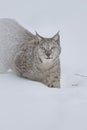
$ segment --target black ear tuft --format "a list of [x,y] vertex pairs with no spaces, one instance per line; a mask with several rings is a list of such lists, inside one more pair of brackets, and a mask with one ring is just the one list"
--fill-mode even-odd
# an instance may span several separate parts
[[60,37],[59,32],[61,31],[59,31],[51,38],[54,40],[58,42],[59,44],[60,42]]
[[38,40],[39,41],[43,40],[44,38],[41,36],[36,32],[36,37]]

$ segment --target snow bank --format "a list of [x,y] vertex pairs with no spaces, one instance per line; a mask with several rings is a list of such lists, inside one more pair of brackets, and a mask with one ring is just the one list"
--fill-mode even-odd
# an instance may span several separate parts
[[28,79],[23,79],[11,73],[7,73],[9,74],[4,74],[0,75],[0,129],[7,130],[34,130],[87,130],[87,122],[86,124],[87,116],[87,89],[84,85],[84,87],[70,87],[58,89],[56,88],[49,88],[44,85],[43,84],[27,80]]

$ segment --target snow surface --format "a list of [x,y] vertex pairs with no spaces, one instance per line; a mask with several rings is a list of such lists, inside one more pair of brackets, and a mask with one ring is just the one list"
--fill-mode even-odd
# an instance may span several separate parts
[[[17,76],[10,72],[10,73],[0,75],[0,130],[87,130],[87,87],[82,85],[83,81],[87,82],[86,81],[86,77],[82,82],[79,77],[77,81],[81,82],[81,86],[75,86],[67,87],[59,89],[55,88],[49,88],[44,85],[43,84],[27,80],[28,79],[23,79]],[[71,85],[73,82],[74,78],[72,78],[72,80]],[[67,79],[68,77],[70,75],[67,75]],[[67,83],[68,85],[68,79],[67,81],[66,79]],[[72,77],[68,78],[71,79],[71,78]]]
[[76,74],[84,75],[87,76],[87,62],[86,58],[87,54],[87,0],[71,0],[73,1],[68,0],[64,1],[64,0],[33,0],[0,0],[0,16],[1,18],[5,17],[12,18],[16,19],[19,23],[31,31],[34,35],[36,30],[41,35],[49,37],[54,35],[60,29],[61,41],[62,50],[61,57],[61,89],[53,88],[49,88],[44,85],[40,83],[31,81],[18,77],[12,73],[0,74],[0,130],[87,130],[87,77],[76,76]]

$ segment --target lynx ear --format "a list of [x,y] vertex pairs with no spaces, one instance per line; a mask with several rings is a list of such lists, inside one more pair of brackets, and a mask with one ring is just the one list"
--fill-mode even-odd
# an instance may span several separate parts
[[60,40],[60,37],[59,32],[61,31],[59,31],[51,38],[54,40],[58,42],[59,44]]
[[36,36],[39,41],[43,40],[44,38],[41,36],[36,32]]

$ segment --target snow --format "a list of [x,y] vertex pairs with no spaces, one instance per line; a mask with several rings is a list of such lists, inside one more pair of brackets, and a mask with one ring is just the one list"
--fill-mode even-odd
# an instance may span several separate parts
[[[54,130],[74,130],[72,129],[79,130],[77,129],[82,130],[82,129],[87,130],[87,122],[86,124],[87,116],[87,88],[85,85],[87,85],[86,78],[80,77],[75,78],[73,74],[72,77],[72,81],[70,76],[67,74],[66,82],[70,84],[66,87],[61,87],[61,89],[53,88],[49,88],[42,84],[37,82],[29,81],[29,80],[18,77],[12,73],[10,71],[9,73],[0,75],[0,129],[7,130],[20,130],[18,129],[25,130],[36,130],[49,130],[47,129]],[[71,85],[74,83],[73,81],[76,81],[75,84],[79,81],[79,85]],[[72,82],[68,82],[67,77]],[[85,84],[84,86],[83,82],[83,80]]]
[[76,74],[87,76],[87,61],[86,59],[87,53],[87,0],[74,0],[73,1],[67,0],[66,1],[62,0],[43,0],[45,1],[37,0],[38,1],[30,0],[14,0],[16,1],[8,0],[0,0],[0,18],[6,17],[15,19],[23,26],[30,30],[34,35],[36,30],[40,35],[49,37],[54,35],[59,29],[60,31],[62,51],[60,59],[61,59],[61,89],[53,88],[49,88],[44,85],[40,83],[31,81],[18,77],[13,73],[10,72],[5,74],[0,74],[0,130],[87,130],[87,77],[82,77]]

